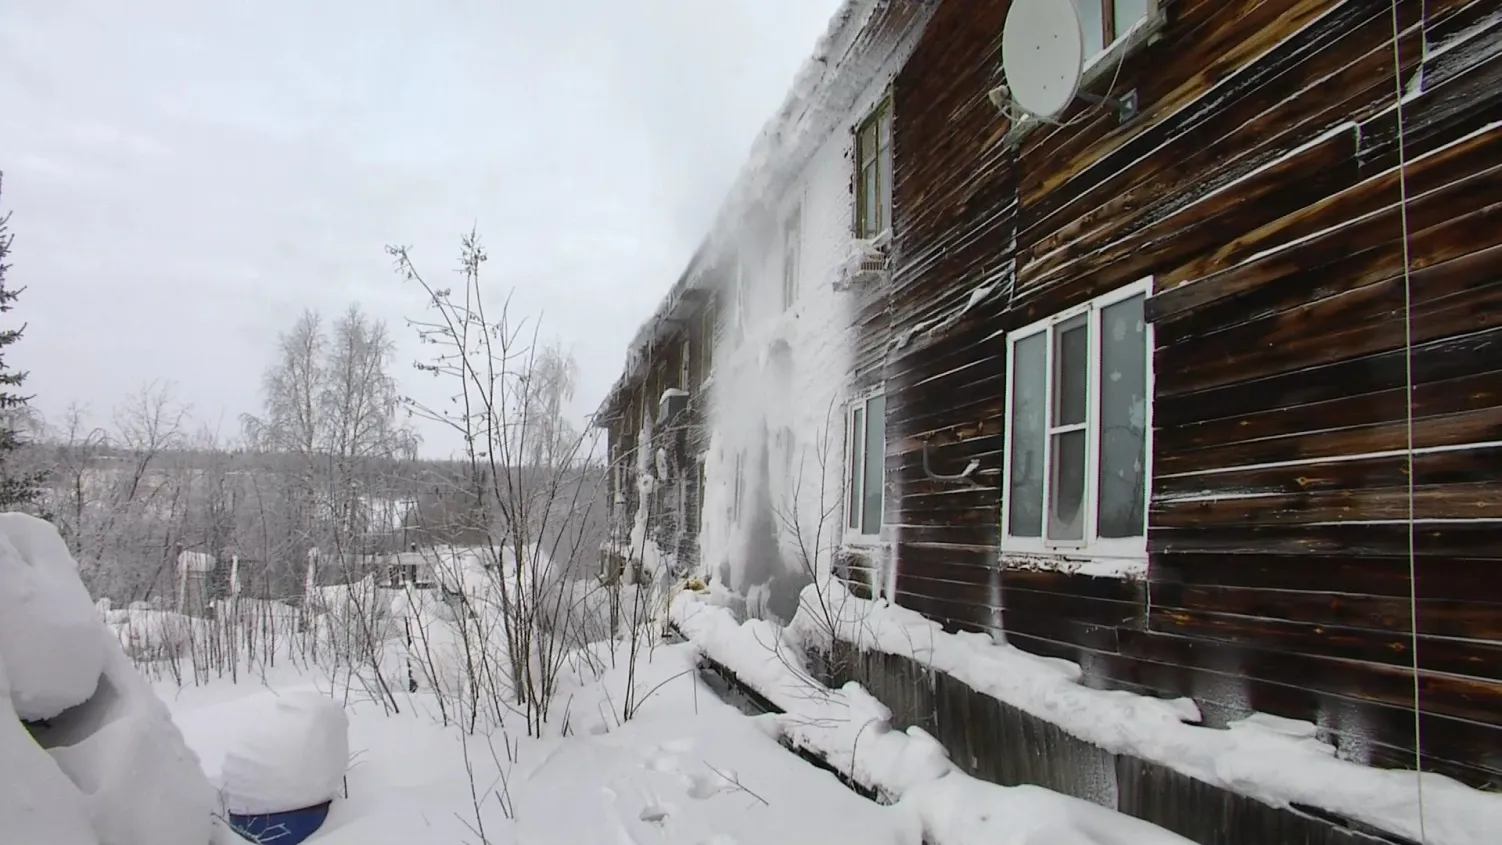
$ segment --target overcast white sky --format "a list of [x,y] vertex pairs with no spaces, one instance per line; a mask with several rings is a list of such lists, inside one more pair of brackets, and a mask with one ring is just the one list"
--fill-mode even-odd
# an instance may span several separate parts
[[[402,317],[421,314],[422,296],[393,275],[383,245],[406,242],[431,275],[454,267],[458,233],[477,222],[489,248],[491,285],[516,288],[514,302],[576,353],[582,369],[576,416],[591,412],[619,371],[626,342],[682,269],[764,121],[775,109],[840,0],[136,0],[6,0],[0,4],[0,167],[16,240],[10,284],[28,288],[12,316],[30,324],[8,362],[29,370],[36,406],[54,419],[73,401],[89,405],[102,423],[121,398],[153,379],[173,382],[198,419],[235,430],[237,416],[258,406],[260,379],[277,336],[307,306],[334,315],[353,300],[388,323],[402,344],[397,375],[412,382],[414,349]],[[431,426],[423,432],[437,454],[455,446]]]

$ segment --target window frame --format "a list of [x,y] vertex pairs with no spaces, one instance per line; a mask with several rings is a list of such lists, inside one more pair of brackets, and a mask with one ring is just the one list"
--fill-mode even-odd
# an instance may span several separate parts
[[[1099,467],[1101,440],[1099,433],[1101,369],[1101,314],[1106,308],[1140,295],[1146,299],[1152,296],[1153,277],[1149,276],[1112,290],[1090,300],[1007,333],[1003,459],[1000,480],[1001,555],[1029,555],[1106,560],[1148,561],[1147,540],[1153,476],[1152,462],[1155,382],[1153,363],[1154,325],[1144,318],[1145,386],[1143,474],[1144,496],[1143,534],[1133,538],[1099,538]],[[1052,409],[1055,359],[1053,328],[1082,316],[1086,316],[1087,344],[1086,417],[1082,427],[1086,434],[1084,525],[1081,540],[1051,540],[1049,536],[1052,443],[1055,432],[1081,426],[1055,426],[1050,411],[1045,411],[1043,472],[1042,537],[1019,537],[1011,534],[1011,499],[1012,441],[1016,344],[1047,332],[1044,363],[1047,407]]]
[[[845,501],[842,517],[842,531],[846,542],[871,543],[879,540],[885,524],[885,404],[886,395],[883,387],[875,387],[856,394],[847,404],[845,412],[845,437],[844,464],[842,476],[842,497]],[[883,453],[881,462],[882,476],[877,483],[881,493],[882,503],[874,530],[865,523],[864,505],[868,487],[865,470],[869,462],[867,431],[870,423],[870,404],[877,399],[883,400],[883,413],[881,417]],[[854,432],[857,412],[861,415],[861,427],[858,438]],[[856,488],[858,495],[852,496],[851,491]],[[858,526],[851,525],[853,519],[859,522]],[[857,476],[860,481],[854,481],[851,476]]]
[[[1098,3],[1100,14],[1100,33],[1101,45],[1098,49],[1088,50],[1084,55],[1084,59],[1087,63],[1107,52],[1137,24],[1138,20],[1133,20],[1124,29],[1117,20],[1116,9],[1116,0],[1070,0],[1081,5]],[[1159,0],[1146,0],[1146,8],[1141,19],[1150,19],[1158,12]]]
[[782,229],[783,243],[782,279],[782,313],[791,310],[798,298],[800,284],[802,253],[802,203],[794,205],[783,221]]
[[[854,137],[855,217],[853,231],[855,237],[864,240],[881,240],[890,236],[892,228],[893,202],[892,182],[895,157],[890,150],[894,139],[893,100],[888,92],[881,97],[868,113],[855,126]],[[872,200],[866,189],[866,173],[868,165],[876,168],[876,193],[885,202],[880,205],[885,212],[875,232],[866,228],[867,204]],[[863,135],[875,126],[874,161],[868,161],[862,147]],[[887,169],[886,178],[882,179],[881,169],[884,161]],[[882,125],[883,119],[886,123],[885,140]]]

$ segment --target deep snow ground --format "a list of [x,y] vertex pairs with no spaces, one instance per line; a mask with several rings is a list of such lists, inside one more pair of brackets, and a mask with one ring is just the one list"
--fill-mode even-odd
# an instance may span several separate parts
[[[466,737],[456,726],[443,727],[434,699],[422,693],[397,696],[403,712],[392,715],[375,702],[351,700],[349,798],[336,801],[326,826],[311,842],[321,845],[411,845],[415,843],[580,843],[684,843],[688,845],[753,845],[760,843],[918,843],[921,837],[908,813],[868,802],[779,746],[765,720],[749,718],[718,699],[694,676],[692,646],[664,644],[642,655],[636,682],[641,690],[653,690],[631,721],[617,719],[626,683],[624,667],[606,673],[597,681],[580,677],[561,693],[570,736],[537,740],[501,734]],[[161,683],[155,686],[212,780],[217,777],[238,723],[256,707],[256,698],[301,689],[332,690],[328,677],[283,663],[262,678],[216,681],[200,687]],[[220,842],[239,841],[221,832]]]

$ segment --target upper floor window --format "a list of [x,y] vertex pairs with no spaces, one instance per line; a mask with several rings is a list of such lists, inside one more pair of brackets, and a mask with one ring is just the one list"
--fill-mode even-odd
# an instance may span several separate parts
[[1151,284],[1144,280],[1019,330],[1008,336],[1007,428],[1010,441],[1004,455],[1003,550],[1027,553],[1075,553],[1086,557],[1145,558],[1150,437],[1151,333],[1142,309]]
[[885,395],[880,393],[852,402],[847,414],[846,477],[846,535],[871,538],[879,535],[882,523],[883,508],[885,434]]
[[801,256],[801,210],[795,209],[788,217],[783,226],[783,241],[784,245],[782,283],[782,307],[784,311],[791,308],[797,297]]
[[856,151],[857,193],[856,237],[867,239],[876,238],[889,230],[891,222],[892,194],[892,105],[890,99],[884,99],[858,127]]
[[707,298],[700,316],[699,334],[699,352],[697,360],[700,384],[708,383],[712,375],[714,346],[719,324],[719,297],[712,292]]
[[1136,23],[1149,15],[1156,0],[1073,0],[1078,11],[1084,33],[1084,54],[1087,60],[1098,54],[1130,30]]

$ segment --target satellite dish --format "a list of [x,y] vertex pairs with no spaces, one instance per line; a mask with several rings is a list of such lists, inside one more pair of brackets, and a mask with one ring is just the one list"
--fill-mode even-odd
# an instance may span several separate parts
[[1084,35],[1079,16],[1071,0],[1013,0],[1005,22],[1002,38],[1002,60],[1011,98],[1019,107],[1034,116],[1045,120],[1056,117],[1069,107],[1078,94],[1084,59]]

